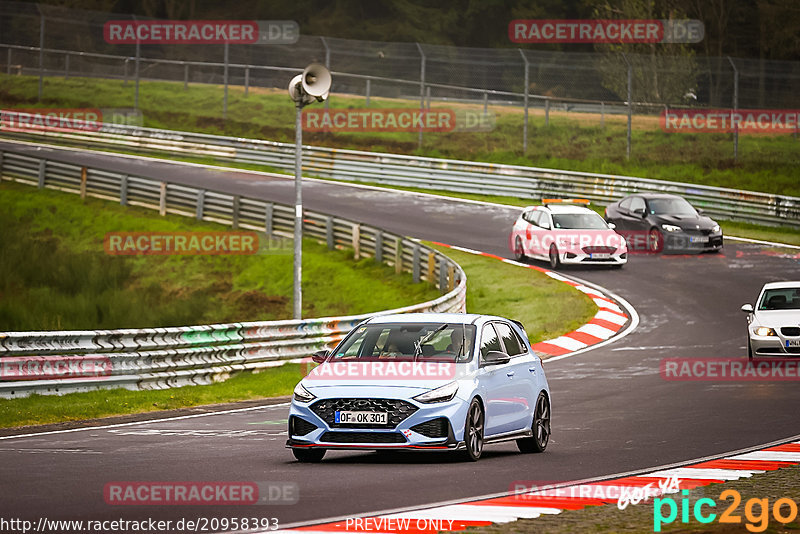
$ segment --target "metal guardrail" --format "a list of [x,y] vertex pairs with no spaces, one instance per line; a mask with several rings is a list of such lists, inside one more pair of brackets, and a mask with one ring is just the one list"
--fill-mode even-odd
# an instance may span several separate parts
[[[410,239],[352,221],[310,211],[304,211],[304,235],[327,243],[328,248],[342,247],[353,248],[355,258],[370,257],[395,267],[396,272],[411,272],[415,282],[424,281],[437,286],[444,295],[434,300],[398,309],[363,315],[301,320],[273,321],[162,328],[49,332],[0,332],[0,397],[22,397],[32,393],[55,394],[109,387],[125,387],[131,389],[153,389],[218,381],[238,371],[261,369],[275,365],[277,360],[299,358],[334,345],[359,322],[373,315],[422,311],[465,311],[466,275],[457,264],[442,254]],[[43,159],[12,151],[0,151],[0,177],[30,185],[118,201],[123,205],[135,205],[158,210],[160,214],[178,214],[265,233],[268,237],[293,235],[294,207],[94,168]]]
[[[635,192],[663,192],[681,195],[711,216],[748,223],[800,227],[800,197],[795,197],[670,181],[542,168],[390,154],[309,146],[303,149],[303,168],[306,175],[339,180],[534,199],[563,196],[588,198],[596,202],[609,203]],[[294,168],[294,145],[260,140],[108,124],[93,132],[60,132],[41,130],[3,131],[4,136],[27,140],[52,141],[81,147],[122,149],[151,154],[212,157],[220,161],[253,164],[292,172]]]

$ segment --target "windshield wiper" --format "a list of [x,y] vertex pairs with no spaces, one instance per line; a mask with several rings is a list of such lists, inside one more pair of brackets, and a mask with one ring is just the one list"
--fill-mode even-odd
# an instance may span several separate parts
[[421,354],[422,350],[422,345],[436,334],[440,332],[447,327],[446,323],[440,326],[434,330],[428,333],[417,341],[415,343],[415,350],[413,358],[413,361],[416,361],[417,357]]

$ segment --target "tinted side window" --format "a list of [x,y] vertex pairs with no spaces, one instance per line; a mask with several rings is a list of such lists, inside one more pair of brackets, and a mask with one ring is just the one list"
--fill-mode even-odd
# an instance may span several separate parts
[[540,217],[539,220],[539,226],[546,229],[550,229],[551,227],[550,221],[550,217],[547,213],[543,212],[539,212]]
[[620,206],[622,209],[629,210],[632,201],[632,197],[627,197],[620,202]]
[[645,210],[646,206],[645,205],[644,199],[640,197],[633,197],[631,203],[630,211],[634,211],[638,209],[641,210]]
[[521,354],[524,352],[520,344],[520,341],[510,326],[504,323],[498,322],[494,324],[506,350],[505,351],[508,355],[515,356]]
[[502,347],[494,327],[490,324],[486,324],[483,328],[481,339],[480,351],[482,360],[490,351],[502,351]]

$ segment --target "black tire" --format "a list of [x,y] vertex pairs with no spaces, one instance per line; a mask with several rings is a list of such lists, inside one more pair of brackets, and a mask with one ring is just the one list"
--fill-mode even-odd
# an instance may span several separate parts
[[544,392],[540,392],[533,416],[532,427],[533,436],[529,438],[525,438],[516,440],[517,446],[522,453],[539,453],[544,452],[549,442],[551,431],[550,423],[551,415],[549,401],[548,397]]
[[471,461],[477,461],[481,456],[484,442],[485,416],[481,404],[477,399],[473,399],[468,410],[465,426],[464,435],[464,441],[466,448],[464,458]]
[[747,345],[747,354],[748,360],[752,361],[754,357],[751,345],[750,339],[748,336]]
[[558,256],[558,251],[555,244],[551,244],[549,251],[549,257],[550,265],[552,269],[556,269],[560,267],[560,260]]
[[663,237],[661,233],[656,227],[650,229],[648,233],[647,240],[648,251],[652,253],[660,253],[663,249]]
[[515,237],[514,250],[514,256],[516,260],[521,262],[525,260],[526,258],[523,247],[522,242],[519,236]]
[[321,461],[325,455],[327,449],[323,449],[313,448],[305,449],[293,448],[292,451],[293,454],[298,461],[304,463],[317,463]]

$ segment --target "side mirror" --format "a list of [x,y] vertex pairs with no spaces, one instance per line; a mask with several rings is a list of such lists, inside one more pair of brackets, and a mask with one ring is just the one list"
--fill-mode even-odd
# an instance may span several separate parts
[[633,211],[632,213],[639,216],[643,218],[645,217],[645,210],[642,208],[638,208],[634,210]]
[[705,213],[703,209],[697,208],[696,209],[697,213],[700,215],[704,215],[704,213]]
[[499,351],[489,351],[483,360],[486,365],[501,365],[510,362],[511,358],[509,355]]
[[612,222],[608,222],[607,224],[610,229],[614,230],[616,228],[616,224]]
[[754,310],[752,304],[743,304],[745,305],[741,306],[741,311],[748,313],[752,313]]
[[330,351],[326,350],[322,350],[317,352],[313,353],[311,357],[313,362],[321,364],[324,363],[330,354]]

